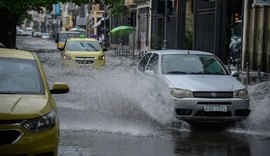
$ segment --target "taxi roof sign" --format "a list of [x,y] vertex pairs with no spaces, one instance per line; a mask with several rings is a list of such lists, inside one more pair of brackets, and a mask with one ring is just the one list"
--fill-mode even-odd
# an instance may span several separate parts
[[80,34],[80,38],[85,38],[86,36],[84,34]]

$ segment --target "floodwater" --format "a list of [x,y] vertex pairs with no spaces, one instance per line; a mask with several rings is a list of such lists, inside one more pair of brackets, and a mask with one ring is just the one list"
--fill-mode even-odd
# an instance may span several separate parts
[[164,103],[155,93],[155,89],[150,81],[135,79],[133,75],[133,68],[137,61],[137,59],[128,58],[117,56],[111,51],[106,52],[107,62],[107,67],[101,70],[92,70],[88,68],[66,67],[62,67],[60,59],[60,51],[56,50],[55,45],[52,41],[42,40],[38,38],[27,37],[18,37],[18,48],[37,52],[43,64],[50,85],[57,81],[62,81],[68,83],[70,87],[70,93],[62,95],[54,95],[57,104],[60,117],[61,135],[59,146],[59,155],[66,156],[98,156],[125,155],[166,156],[188,155],[192,156],[203,155],[215,155],[219,156],[238,155],[256,155],[270,156],[270,82],[264,82],[248,86],[251,99],[251,107],[252,111],[248,119],[233,127],[222,129],[207,126],[197,129],[192,128],[189,124],[181,121],[175,121],[174,116],[174,111],[172,103],[168,100]]

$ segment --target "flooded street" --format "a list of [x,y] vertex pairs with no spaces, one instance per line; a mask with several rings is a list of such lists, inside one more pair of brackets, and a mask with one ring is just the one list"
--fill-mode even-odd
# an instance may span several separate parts
[[53,41],[29,37],[17,37],[17,48],[37,52],[43,64],[50,86],[55,82],[59,81],[68,83],[70,90],[69,94],[61,95],[54,95],[57,104],[60,117],[60,124],[61,128],[60,133],[59,156],[117,156],[121,155],[126,156],[130,155],[139,156],[171,156],[186,155],[193,156],[202,155],[227,156],[232,155],[259,156],[270,156],[270,150],[270,81],[252,85],[248,87],[251,99],[251,113],[248,119],[230,128],[224,129],[212,129],[208,127],[197,129],[192,128],[189,124],[182,121],[175,121],[173,104],[169,101],[164,104],[156,94],[151,82],[144,80],[139,80],[134,78],[133,71],[138,59],[132,59],[132,55],[127,58],[121,56],[117,56],[111,51],[106,52],[106,68],[99,70],[93,70],[88,68],[70,67],[61,66],[60,52]]

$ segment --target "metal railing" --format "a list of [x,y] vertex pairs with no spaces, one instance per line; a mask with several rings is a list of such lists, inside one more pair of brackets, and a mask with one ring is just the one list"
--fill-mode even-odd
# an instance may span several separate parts
[[128,48],[129,49],[121,48],[115,48],[113,49],[115,54],[118,56],[123,56],[128,57],[129,53],[130,54],[134,57],[132,58],[137,58],[139,59],[143,57],[145,53],[149,52],[146,50],[137,50],[133,52],[133,50]]
[[[235,69],[233,69],[237,71],[239,72],[239,76],[236,78],[239,80],[243,83],[247,85],[251,84],[252,83],[259,83],[261,82],[270,80],[270,73],[265,73],[261,71],[261,66],[259,63],[257,66],[257,71],[254,71],[250,70],[250,66],[248,62],[246,62],[246,66],[245,69],[241,69],[240,71],[240,60],[236,60]],[[232,69],[233,71],[232,65],[229,59],[228,61],[228,69],[231,74]]]

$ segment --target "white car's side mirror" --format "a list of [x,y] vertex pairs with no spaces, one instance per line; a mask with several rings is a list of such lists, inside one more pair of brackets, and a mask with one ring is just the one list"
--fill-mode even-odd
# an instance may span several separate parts
[[236,77],[240,76],[239,75],[239,71],[232,71],[231,74],[231,76]]

